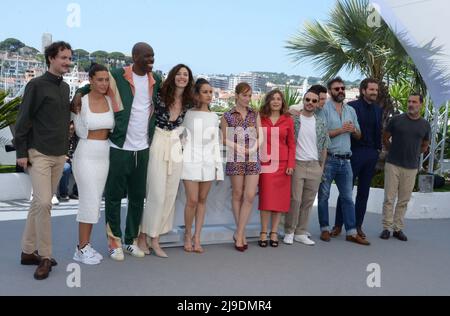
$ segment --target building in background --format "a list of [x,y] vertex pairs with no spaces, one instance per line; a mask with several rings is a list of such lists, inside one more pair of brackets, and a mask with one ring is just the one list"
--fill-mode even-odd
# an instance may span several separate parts
[[223,90],[227,90],[229,86],[229,79],[228,77],[218,76],[211,76],[210,78],[209,76],[209,81],[212,87],[218,89]]
[[252,88],[253,92],[258,93],[265,93],[266,91],[266,87],[267,79],[268,78],[263,75],[257,73],[251,72],[244,72],[246,73],[241,73],[237,75],[232,75],[229,80],[228,90],[233,90],[238,84],[242,82],[246,82],[249,83]]
[[42,45],[41,52],[43,53],[45,52],[45,48],[51,44],[52,44],[52,34],[48,33],[43,33],[42,38]]

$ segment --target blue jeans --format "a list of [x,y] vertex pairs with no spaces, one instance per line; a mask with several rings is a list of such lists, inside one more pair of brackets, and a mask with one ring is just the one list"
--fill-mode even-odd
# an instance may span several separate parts
[[356,235],[355,208],[352,198],[353,176],[351,165],[349,160],[328,157],[325,164],[323,181],[320,186],[318,194],[318,209],[319,223],[322,231],[329,231],[329,209],[328,202],[330,194],[331,185],[334,179],[337,186],[341,200],[343,218],[347,235]]
[[67,162],[64,165],[63,173],[59,183],[59,195],[63,197],[64,197],[68,196],[69,190],[68,188],[70,176],[72,171],[71,165]]
[[[361,228],[363,223],[367,207],[367,203],[370,191],[370,186],[372,179],[375,174],[375,170],[379,155],[378,150],[371,148],[359,148],[354,150],[351,159],[351,163],[353,174],[353,185],[357,177],[358,179],[357,194],[355,204],[355,209],[356,227]],[[343,224],[343,219],[341,202],[339,196],[337,203],[335,222],[335,226],[341,227]]]

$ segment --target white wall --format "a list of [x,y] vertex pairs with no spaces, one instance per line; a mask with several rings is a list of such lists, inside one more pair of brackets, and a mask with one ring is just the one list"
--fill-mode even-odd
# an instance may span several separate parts
[[15,165],[16,157],[16,153],[14,152],[16,151],[7,153],[5,150],[5,144],[10,144],[13,137],[8,126],[7,128],[0,130],[0,165]]
[[31,183],[30,178],[27,174],[21,173],[6,173],[4,174],[0,174],[0,201],[5,201],[26,199],[30,199],[31,191]]
[[[413,193],[410,203],[409,202],[406,218],[415,219],[439,219],[450,218],[450,192],[446,193]],[[207,205],[208,210],[205,223],[209,225],[234,225],[234,220],[231,208],[231,184],[228,176],[224,181],[214,183],[208,196]],[[31,183],[28,175],[21,173],[13,173],[11,174],[0,174],[0,201],[18,200],[30,198],[31,190]],[[384,190],[371,188],[367,209],[371,213],[381,214],[384,196]],[[184,187],[181,182],[176,201],[175,226],[180,226],[184,225],[183,213],[184,215],[185,197]],[[338,191],[333,183],[329,201],[329,207],[336,207]],[[256,199],[253,207],[252,216],[249,223],[259,223],[259,213],[257,209],[258,203]],[[356,188],[354,191],[354,198],[356,195]],[[314,205],[317,206],[317,198]]]

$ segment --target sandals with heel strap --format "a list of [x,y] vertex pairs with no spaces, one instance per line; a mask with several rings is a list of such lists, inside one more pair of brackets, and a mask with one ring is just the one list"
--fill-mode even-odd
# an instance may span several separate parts
[[[268,241],[266,238],[265,240],[259,239],[261,240],[258,240],[258,245],[263,248],[267,247],[268,245]],[[261,238],[261,235],[265,235],[267,239],[267,233],[268,232],[260,232],[260,238]]]
[[270,239],[269,243],[271,247],[277,247],[279,246],[278,233],[276,232],[271,232],[270,235],[271,237],[274,233],[277,237],[277,240],[274,240]]

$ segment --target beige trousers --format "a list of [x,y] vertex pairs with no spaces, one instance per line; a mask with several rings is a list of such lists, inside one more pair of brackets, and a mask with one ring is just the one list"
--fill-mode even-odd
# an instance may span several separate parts
[[297,161],[292,180],[291,193],[291,200],[290,209],[285,218],[285,233],[288,234],[303,235],[307,234],[308,230],[309,216],[316,196],[321,182],[322,173],[322,169],[318,161]]
[[33,191],[33,197],[30,209],[28,215],[22,239],[22,251],[27,254],[31,254],[37,249],[40,256],[50,258],[52,254],[52,238],[51,221],[52,195],[56,192],[57,186],[61,177],[64,166],[66,160],[66,156],[48,156],[41,153],[34,149],[29,149],[29,161],[31,165],[29,168],[29,172],[31,179]]
[[[404,227],[404,217],[406,213],[408,204],[414,187],[417,173],[417,169],[406,169],[386,162],[385,167],[385,193],[383,207],[383,226],[385,230],[401,231]],[[397,202],[394,214],[394,202],[397,197]]]
[[141,223],[141,231],[150,237],[154,238],[169,232],[173,227],[175,208],[175,203],[181,177],[182,169],[182,149],[179,136],[183,129],[179,128],[172,131],[165,131],[157,127],[150,150],[150,154],[147,177],[147,190],[146,201]]

